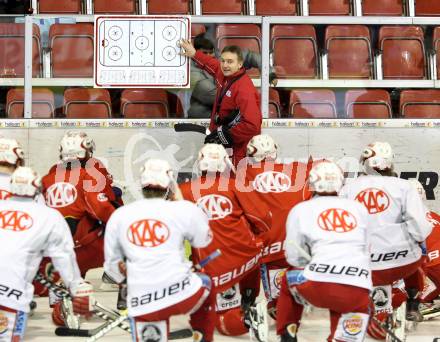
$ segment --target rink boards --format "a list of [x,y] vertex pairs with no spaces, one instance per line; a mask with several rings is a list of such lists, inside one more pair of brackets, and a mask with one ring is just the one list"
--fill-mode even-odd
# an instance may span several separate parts
[[[204,136],[198,133],[177,133],[172,129],[175,123],[188,121],[208,125],[208,120],[179,120],[175,119],[159,120],[148,119],[140,120],[67,120],[61,119],[39,120],[0,120],[0,135],[17,139],[22,143],[26,153],[26,162],[43,175],[50,166],[58,160],[58,150],[59,142],[65,131],[73,129],[83,130],[94,139],[97,147],[95,155],[106,163],[114,177],[115,183],[124,188],[124,199],[129,201],[136,197],[139,168],[147,158],[156,157],[164,158],[171,162],[175,169],[185,173],[191,172],[198,150],[202,146]],[[331,158],[339,162],[340,166],[348,173],[348,178],[353,177],[358,169],[358,163],[360,152],[365,145],[374,141],[387,141],[393,146],[395,154],[395,169],[402,178],[417,178],[425,185],[431,209],[440,212],[440,203],[436,200],[438,196],[438,178],[440,170],[440,120],[414,120],[404,119],[382,120],[312,120],[268,119],[263,122],[263,132],[272,135],[280,146],[280,157],[285,161],[307,159],[310,154],[315,158]]]

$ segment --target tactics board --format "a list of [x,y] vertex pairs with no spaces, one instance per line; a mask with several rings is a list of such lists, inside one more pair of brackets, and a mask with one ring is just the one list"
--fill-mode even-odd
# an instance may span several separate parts
[[182,88],[189,87],[189,59],[179,54],[181,49],[178,44],[181,39],[190,39],[190,16],[95,16],[95,56],[94,79],[95,87],[154,87],[169,88],[173,87]]

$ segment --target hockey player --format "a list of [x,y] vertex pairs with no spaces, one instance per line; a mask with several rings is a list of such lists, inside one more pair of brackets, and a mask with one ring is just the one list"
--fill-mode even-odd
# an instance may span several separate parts
[[22,148],[20,144],[14,139],[5,138],[1,137],[0,140],[0,200],[4,200],[10,198],[9,186],[10,188],[10,176],[14,171],[18,167],[24,165],[24,153]]
[[[112,194],[107,178],[99,171],[94,168],[89,168],[87,165],[95,146],[93,141],[83,132],[67,132],[62,139],[60,145],[60,154],[61,162],[51,168],[48,174],[42,178],[43,192],[47,205],[59,211],[65,218],[70,228],[74,241],[77,260],[82,276],[90,269],[102,267],[104,260],[104,243],[103,232],[104,226],[115,209],[108,196]],[[57,305],[52,302],[54,306],[53,319],[56,324],[60,325],[64,324],[60,314],[60,301]]]
[[[239,325],[234,334],[246,332],[252,326],[252,332],[258,340],[265,339],[266,329],[266,323],[263,305],[255,305],[255,300],[259,292],[259,269],[261,254],[261,246],[257,242],[256,236],[270,229],[271,223],[271,213],[264,202],[260,201],[253,190],[241,191],[236,188],[234,179],[227,174],[233,169],[225,149],[222,145],[212,144],[205,144],[199,153],[196,167],[201,176],[194,180],[181,185],[182,193],[185,199],[192,201],[205,211],[208,216],[210,225],[214,235],[213,242],[207,248],[193,249],[193,259],[201,260],[219,247],[222,251],[222,257],[217,259],[205,267],[206,272],[212,277],[218,299],[218,307],[223,311],[221,302],[222,293],[239,282],[241,288],[232,291],[241,295],[241,307],[243,311],[233,313]],[[221,325],[227,317],[220,316],[218,327],[221,332],[228,333]],[[245,323],[241,318],[245,314]]]
[[337,193],[343,185],[343,172],[334,162],[324,161],[315,165],[310,172],[309,179],[310,189],[314,196],[311,200],[297,204],[288,215],[286,229],[286,257],[289,264],[296,267],[304,267],[304,270],[294,269],[288,270],[282,279],[280,295],[277,302],[277,332],[283,342],[297,342],[296,335],[305,303],[330,310],[331,331],[328,341],[363,341],[369,318],[369,292],[372,286],[370,264],[368,249],[368,214],[363,206],[355,201],[337,197]]
[[[244,182],[251,185],[260,199],[271,209],[273,217],[271,229],[262,235],[264,246],[261,269],[264,290],[268,303],[268,313],[275,319],[276,300],[279,293],[279,281],[288,265],[285,259],[283,243],[285,239],[285,226],[288,213],[295,205],[310,198],[310,193],[305,185],[308,171],[307,164],[296,162],[289,164],[277,163],[278,146],[270,135],[262,134],[252,138],[247,146],[247,153],[249,164],[244,170],[238,170],[237,183]],[[245,170],[245,175],[240,174]]]
[[368,210],[373,229],[371,233],[371,246],[372,278],[375,288],[372,295],[378,313],[392,312],[391,293],[391,284],[404,278],[410,301],[416,296],[420,286],[418,279],[417,271],[421,264],[422,251],[420,246],[432,230],[426,218],[426,209],[420,197],[409,181],[394,177],[393,164],[393,152],[391,146],[385,142],[376,142],[369,145],[363,150],[360,161],[364,168],[365,174],[345,185],[340,192],[340,196],[356,200],[364,205]]
[[212,341],[215,322],[214,297],[211,291],[211,279],[202,273],[192,273],[190,264],[184,261],[184,239],[188,240],[194,248],[203,248],[210,244],[212,236],[206,215],[195,205],[187,201],[174,201],[180,197],[169,162],[157,159],[147,160],[141,172],[141,182],[143,194],[145,198],[120,208],[111,217],[107,225],[105,239],[105,272],[119,284],[125,279],[125,273],[121,268],[123,261],[127,259],[126,268],[128,291],[128,313],[132,321],[133,340],[142,340],[142,332],[152,327],[161,341],[167,335],[169,316],[192,312],[190,322],[194,332],[194,341]]
[[7,201],[0,201],[0,257],[3,261],[0,265],[0,302],[1,340],[14,342],[23,341],[26,327],[27,314],[33,294],[32,281],[37,271],[43,255],[51,257],[55,266],[60,272],[64,282],[74,297],[73,302],[73,310],[81,314],[90,314],[90,307],[92,300],[93,288],[81,278],[74,254],[72,238],[68,227],[63,217],[55,210],[35,202],[34,197],[38,194],[41,183],[39,177],[32,169],[25,167],[20,167],[12,174],[10,188],[11,198]]

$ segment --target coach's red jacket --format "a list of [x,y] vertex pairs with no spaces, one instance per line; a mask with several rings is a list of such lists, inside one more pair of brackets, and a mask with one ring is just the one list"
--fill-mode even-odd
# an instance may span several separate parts
[[260,108],[260,97],[250,78],[243,67],[233,75],[225,77],[221,69],[219,61],[215,58],[197,51],[193,59],[200,67],[205,70],[213,76],[217,85],[217,89],[216,98],[211,115],[210,130],[212,131],[219,126],[215,120],[217,104],[220,95],[223,89],[234,79],[238,76],[242,75],[239,79],[234,82],[224,96],[221,103],[218,113],[220,120],[224,119],[229,116],[231,112],[238,109],[240,113],[240,121],[228,131],[233,139],[233,161],[235,165],[246,156],[246,148],[249,141],[252,137],[261,133],[262,114]]

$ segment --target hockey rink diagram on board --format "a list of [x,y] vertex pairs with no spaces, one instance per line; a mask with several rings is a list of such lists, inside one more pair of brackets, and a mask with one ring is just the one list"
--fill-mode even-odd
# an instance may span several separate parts
[[181,39],[189,39],[190,33],[190,20],[188,16],[123,16],[96,16],[95,21],[95,73],[94,78],[96,87],[176,87],[183,88],[189,86],[189,59],[181,55],[179,43]]

